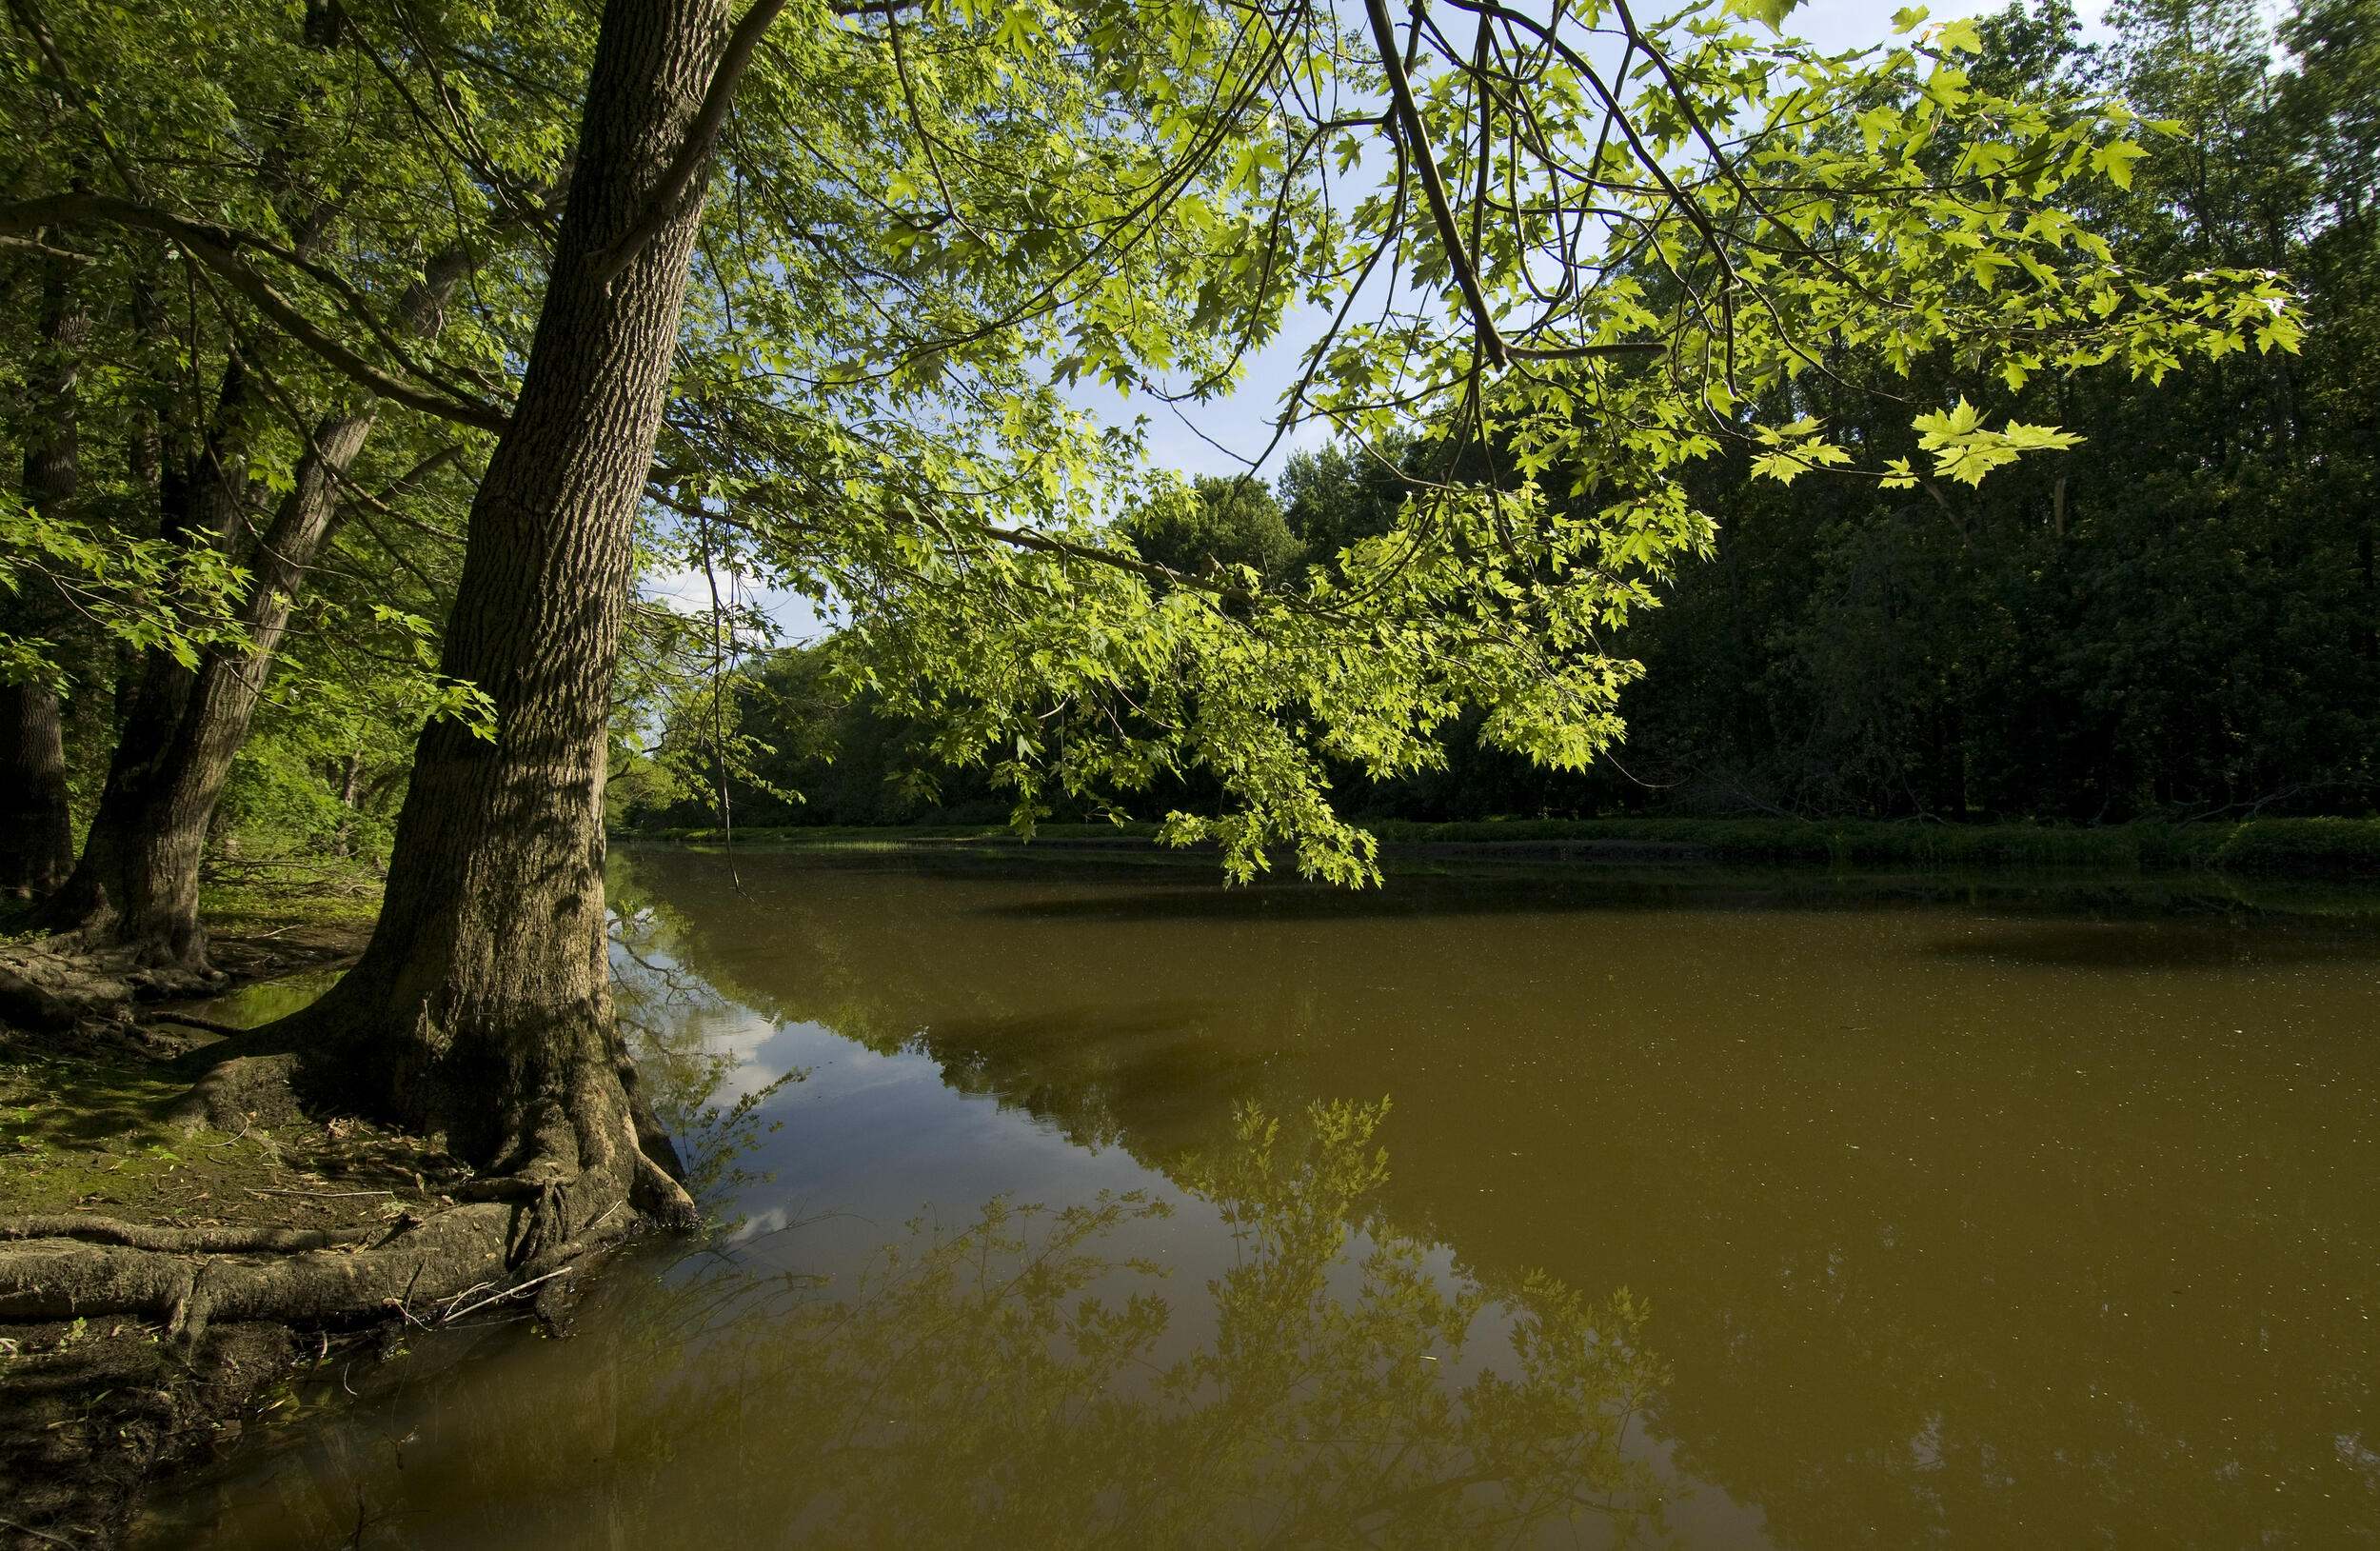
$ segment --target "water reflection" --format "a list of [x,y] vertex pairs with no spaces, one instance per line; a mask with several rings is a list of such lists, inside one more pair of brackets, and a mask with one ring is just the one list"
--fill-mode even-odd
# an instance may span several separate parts
[[[1053,1208],[993,1200],[959,1232],[913,1222],[845,1280],[776,1270],[753,1247],[675,1267],[654,1286],[613,1291],[562,1364],[503,1352],[410,1381],[271,1469],[223,1484],[199,1542],[228,1545],[686,1545],[803,1543],[841,1546],[1409,1546],[1652,1543],[1659,1540],[1663,1489],[1628,1433],[1660,1372],[1642,1342],[1643,1310],[1623,1293],[1595,1302],[1542,1277],[1507,1302],[1441,1271],[1421,1244],[1359,1231],[1389,1170],[1375,1139],[1382,1105],[1316,1104],[1293,1125],[1248,1108],[1222,1151],[1189,1163],[1189,1187],[1229,1233],[1236,1254],[1201,1289],[1170,1286],[1167,1267],[1121,1245],[1175,1208],[1140,1191]],[[193,1530],[201,1499],[149,1525],[151,1542]],[[1174,1304],[1186,1296],[1204,1329],[1185,1333]]]
[[[231,1512],[214,1544],[274,1544],[279,1521],[347,1532],[357,1501],[413,1504],[415,1544],[682,1543],[713,1522],[738,1540],[931,1540],[952,1502],[989,1544],[1143,1540],[1125,1508],[1223,1540],[1397,1539],[1411,1513],[1464,1512],[1437,1544],[1486,1536],[1494,1512],[1536,1512],[1553,1538],[1639,1536],[1698,1548],[2051,1544],[2380,1545],[2379,1074],[2370,1057],[2380,962],[2369,912],[2289,923],[2210,910],[2179,923],[2084,888],[2016,909],[2005,891],[1854,899],[1633,885],[1609,897],[1572,878],[1404,882],[1386,899],[1215,892],[1206,879],[1077,868],[1021,876],[744,856],[737,886],[719,859],[658,849],[623,857],[615,894],[644,920],[623,994],[652,1031],[682,1131],[792,1071],[807,1077],[743,1111],[744,1151],[718,1176],[731,1260],[649,1292],[617,1286],[573,1343],[523,1342],[456,1371],[445,1404],[416,1377],[291,1456],[244,1464],[180,1520]],[[1234,1183],[1247,1106],[1302,1126],[1315,1105],[1383,1095],[1392,1106],[1360,1113],[1396,1167],[1354,1195],[1299,1175],[1323,1154],[1300,1134],[1271,1143],[1286,1196]],[[923,1287],[959,1315],[916,1350],[942,1389],[866,1389],[901,1347],[839,1345],[838,1308],[894,1308]],[[1505,1483],[1350,1517],[1394,1433],[1414,1485],[1460,1477],[1482,1449]],[[1259,1291],[1315,1286],[1287,1230],[1304,1201],[1345,1236],[1315,1302],[1270,1305]],[[625,1335],[740,1284],[756,1314],[658,1342]],[[1259,1383],[1277,1367],[1331,1374],[1332,1403],[1386,1409],[1311,1415]],[[1003,1289],[1047,1245],[1086,1282],[1023,1280],[998,1303],[965,1277],[974,1251]],[[1530,1449],[1565,1439],[1583,1462],[1564,1518]],[[1531,1384],[1536,1327],[1577,1334],[1545,1349],[1600,1362]],[[1195,1447],[1245,1430],[1266,1442],[1217,1475]],[[1293,1511],[1310,1470],[1335,1525],[1317,1530]],[[1048,1209],[983,1219],[992,1196]]]

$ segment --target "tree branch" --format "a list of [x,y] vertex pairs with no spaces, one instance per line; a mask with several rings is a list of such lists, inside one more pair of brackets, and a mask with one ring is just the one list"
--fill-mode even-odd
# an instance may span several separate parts
[[1489,358],[1499,368],[1509,364],[1509,351],[1495,323],[1482,288],[1464,243],[1419,112],[1402,57],[1396,46],[1394,27],[1383,0],[1365,0],[1365,11],[1382,62],[1397,124],[1410,146],[1413,161],[1442,244]]
[[389,375],[314,323],[237,253],[241,247],[269,249],[270,244],[236,229],[186,219],[123,198],[71,193],[47,196],[0,207],[0,237],[30,234],[50,227],[100,223],[153,231],[172,238],[221,277],[291,338],[341,374],[375,395],[446,421],[500,433],[509,426],[509,417],[499,408],[455,395],[420,389]]
[[764,33],[783,9],[786,0],[755,0],[730,34],[702,103],[675,157],[633,226],[591,261],[591,273],[598,284],[606,286],[672,219],[702,169],[729,111],[735,90]]

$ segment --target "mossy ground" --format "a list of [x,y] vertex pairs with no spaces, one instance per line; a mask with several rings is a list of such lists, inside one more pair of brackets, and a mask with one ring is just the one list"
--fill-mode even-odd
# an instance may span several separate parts
[[317,863],[228,865],[211,870],[201,899],[214,960],[231,978],[226,993],[206,1000],[141,1007],[132,1024],[65,1037],[0,1032],[0,1216],[85,1211],[143,1223],[337,1225],[422,1194],[414,1178],[419,1143],[349,1122],[316,1123],[295,1113],[260,1118],[239,1133],[178,1131],[165,1117],[191,1080],[183,1054],[215,1036],[176,1026],[170,1016],[185,1012],[226,1026],[252,1027],[309,1003],[364,945],[378,905],[378,879],[361,864],[332,860]]
[[[378,902],[377,880],[353,864],[237,868],[211,879],[202,901],[217,964],[233,976],[233,989],[205,1002],[139,1008],[135,1021],[56,1035],[0,1030],[0,1218],[85,1214],[149,1226],[338,1228],[434,1209],[440,1159],[419,1141],[354,1120],[311,1118],[294,1109],[252,1117],[237,1130],[180,1131],[167,1117],[192,1081],[185,1054],[217,1036],[172,1025],[164,1015],[179,1011],[229,1026],[253,1026],[311,1001],[363,945]],[[0,1547],[109,1546],[124,1533],[144,1483],[160,1468],[238,1434],[246,1418],[281,1402],[295,1362],[328,1351],[275,1326],[235,1325],[210,1330],[194,1351],[171,1351],[159,1325],[112,1318],[0,1325]]]
[[204,1128],[185,1135],[168,1123],[167,1111],[188,1088],[188,1077],[162,1061],[128,1054],[29,1055],[21,1044],[0,1056],[0,1217],[84,1213],[147,1224],[181,1226],[245,1225],[319,1228],[354,1225],[435,1203],[419,1176],[424,1159],[419,1142],[353,1120],[317,1121],[294,1112],[255,1120],[236,1133]]

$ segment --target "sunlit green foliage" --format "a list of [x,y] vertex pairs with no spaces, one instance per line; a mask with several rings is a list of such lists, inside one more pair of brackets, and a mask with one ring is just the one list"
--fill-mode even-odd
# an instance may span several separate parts
[[[1676,566],[1654,592],[1669,606],[1597,634],[1605,655],[1648,666],[1621,693],[1630,746],[1588,772],[1542,768],[1475,702],[1437,726],[1419,762],[1385,772],[1333,752],[1319,763],[1338,811],[1428,820],[1669,806],[1706,812],[2106,819],[2365,810],[2380,708],[2380,602],[2371,561],[2375,517],[2371,178],[2351,0],[2311,6],[2282,24],[2292,51],[2278,54],[2253,9],[2206,1],[2123,12],[2113,43],[2087,49],[2057,8],[1980,19],[1969,77],[1990,90],[2124,98],[2185,131],[2144,135],[2145,155],[2063,186],[2043,202],[2159,272],[2270,268],[2303,277],[2304,354],[2241,349],[2156,384],[2117,366],[2010,380],[2005,358],[1944,348],[1900,374],[1872,347],[1836,349],[1745,411],[1746,431],[1681,471],[1691,507],[1726,516],[1713,563]],[[1291,459],[1279,487],[1287,524],[1318,563],[1397,524],[1410,473],[1431,483],[1522,483],[1500,444],[1452,447],[1425,437],[1389,457],[1340,442]],[[1221,812],[1217,768],[1194,757],[1201,729],[1160,746],[1175,758],[1135,801],[1140,812]],[[1070,796],[1056,756],[1041,753],[1037,801],[1061,820],[1092,816],[1121,781]],[[837,790],[863,789],[906,756],[852,727]],[[1154,720],[1189,718],[1200,694],[1135,667],[1128,693]],[[827,823],[909,817],[838,803]],[[1296,703],[1282,714],[1309,730],[1323,718]],[[1056,746],[1039,724],[1020,728],[1033,749]],[[769,712],[755,706],[750,731],[771,738]],[[893,689],[934,671],[921,655]],[[1295,593],[1296,570],[1262,590]],[[1044,669],[1025,661],[1018,692]]]
[[[1854,355],[1892,378],[1946,360],[2011,386],[2095,369],[2154,382],[2192,359],[2288,351],[2298,330],[2285,284],[2258,265],[2131,264],[2069,192],[2127,188],[2162,127],[2103,90],[2014,90],[1975,71],[1976,26],[1907,17],[1903,40],[1837,57],[1792,40],[1785,11],[1707,7],[1649,26],[1615,1],[1543,18],[1488,1],[1444,13],[1161,0],[937,0],[848,9],[807,0],[770,25],[719,141],[657,467],[652,561],[726,567],[804,595],[848,630],[847,684],[934,732],[937,755],[985,768],[1027,826],[1056,802],[1094,808],[1192,779],[1220,793],[1220,811],[1173,814],[1171,839],[1216,839],[1242,879],[1285,849],[1301,871],[1353,884],[1372,877],[1371,845],[1338,810],[1336,785],[1429,770],[1458,717],[1492,745],[1554,769],[1579,769],[1619,735],[1618,694],[1639,670],[1612,636],[1714,532],[1684,476],[1723,449],[1755,446],[1773,478],[1968,479],[2070,433],[1943,401],[1915,403],[1929,468],[1863,447],[1825,390]],[[10,188],[0,234],[82,255],[116,371],[96,384],[91,421],[122,446],[149,416],[174,447],[233,431],[250,501],[284,488],[317,414],[372,394],[388,406],[355,483],[383,490],[443,447],[466,470],[501,425],[538,300],[549,196],[567,159],[591,25],[577,11],[381,0],[352,7],[129,13],[71,3],[24,12],[8,55]],[[1198,400],[1228,388],[1293,309],[1329,320],[1282,401],[1283,425],[1319,417],[1413,492],[1387,528],[1339,527],[1291,567],[1277,536],[1137,553],[1113,519],[1153,496],[1131,431],[1103,428],[1066,390],[1092,382],[1153,401]],[[472,264],[434,340],[407,339],[387,322],[427,264],[459,244]],[[422,567],[367,501],[372,573]],[[371,619],[404,636],[436,608],[391,597]],[[434,682],[421,711],[466,712],[468,695]],[[255,386],[208,403],[236,356]],[[713,716],[713,785],[734,742]]]
[[[1442,727],[1468,712],[1487,742],[1554,768],[1580,768],[1618,736],[1617,695],[1637,670],[1608,638],[1713,531],[1681,480],[1689,467],[1734,445],[1766,446],[1773,476],[1815,467],[1898,483],[1911,465],[1863,457],[1796,402],[1851,351],[1900,373],[1945,355],[2009,382],[2100,368],[2154,381],[2190,357],[2291,348],[2296,328],[2278,278],[2246,268],[2137,274],[2053,195],[2071,184],[2125,185],[2151,127],[2106,94],[2024,102],[1977,82],[1969,23],[1842,59],[1699,14],[1657,32],[1598,9],[1574,20],[1621,36],[1626,68],[1609,72],[1537,21],[1491,6],[1471,10],[1477,46],[1418,13],[1410,115],[1380,70],[1379,39],[1310,13],[1239,12],[1214,20],[1246,66],[1258,109],[1215,123],[1241,139],[1196,167],[1221,185],[1171,199],[1176,239],[1203,237],[1225,211],[1259,209],[1279,239],[1240,246],[1195,299],[1157,288],[1121,310],[1105,288],[1052,311],[1048,350],[1112,380],[1164,387],[1180,329],[1208,317],[1218,289],[1261,319],[1280,286],[1339,315],[1283,405],[1287,417],[1322,416],[1359,441],[1400,447],[1419,428],[1445,450],[1393,527],[1294,579],[1177,568],[1119,555],[1096,521],[1103,445],[1031,396],[978,396],[987,438],[961,455],[921,447],[867,470],[830,434],[823,466],[850,467],[833,521],[760,482],[710,484],[783,574],[848,611],[854,682],[942,731],[940,755],[984,762],[1027,824],[1058,803],[1098,805],[1197,770],[1225,794],[1221,812],[1173,814],[1169,838],[1219,840],[1234,876],[1249,877],[1285,845],[1301,871],[1352,883],[1371,876],[1371,844],[1333,805],[1334,770],[1381,781],[1433,766]],[[2072,445],[2066,433],[1951,405],[1918,411],[1933,471],[1971,480],[2025,451]],[[1184,142],[1176,81],[1109,58],[1148,98],[1115,105],[1153,158]],[[947,177],[909,183],[936,230],[977,228],[976,192]],[[1131,32],[1094,10],[1092,51]]]

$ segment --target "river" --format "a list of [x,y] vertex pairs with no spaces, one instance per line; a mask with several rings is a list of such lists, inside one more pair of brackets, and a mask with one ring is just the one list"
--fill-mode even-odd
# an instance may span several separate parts
[[1203,867],[625,848],[613,859],[622,1011],[724,1225],[716,1244],[615,1262],[557,1341],[525,1322],[414,1337],[403,1362],[326,1363],[219,1461],[152,1504],[140,1543],[219,1547],[1672,1545],[1689,1548],[2380,1546],[2380,904],[2330,898],[2257,903],[2136,884],[1872,881],[1582,868],[1426,873],[1356,895],[1289,885],[1225,891]]

